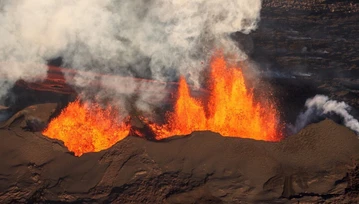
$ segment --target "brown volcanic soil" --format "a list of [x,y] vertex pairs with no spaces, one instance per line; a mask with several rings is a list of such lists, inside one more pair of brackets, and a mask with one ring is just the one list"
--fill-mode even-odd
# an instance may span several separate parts
[[290,137],[278,143],[223,137],[218,134],[209,132],[196,132],[186,137],[177,137],[159,142],[152,142],[138,137],[128,137],[107,150],[76,157],[65,148],[62,142],[44,137],[40,133],[26,131],[21,126],[33,118],[44,121],[48,120],[56,106],[52,104],[42,104],[25,109],[37,110],[12,123],[4,129],[0,129],[0,199],[2,203],[33,202],[47,203],[52,202],[67,202],[88,203],[92,202],[139,203],[225,203],[269,202],[284,203],[290,201],[331,201],[335,199],[349,199],[340,197],[348,186],[353,186],[353,179],[349,179],[347,173],[354,165],[353,161],[359,158],[359,139],[352,131],[329,120],[308,126],[298,134]]

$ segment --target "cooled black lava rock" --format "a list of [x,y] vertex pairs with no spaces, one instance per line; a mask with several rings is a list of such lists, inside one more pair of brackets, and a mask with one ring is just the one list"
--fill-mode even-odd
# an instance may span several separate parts
[[267,80],[271,83],[274,96],[281,108],[282,118],[287,122],[293,123],[297,115],[301,110],[306,100],[318,94],[324,94],[333,99],[344,101],[354,107],[359,109],[359,92],[357,88],[359,84],[359,60],[358,53],[359,43],[357,39],[359,32],[359,2],[352,0],[290,0],[286,1],[280,0],[264,0],[258,29],[249,34],[251,44],[253,44],[253,49],[250,53],[250,58],[260,65],[259,70],[271,73]]

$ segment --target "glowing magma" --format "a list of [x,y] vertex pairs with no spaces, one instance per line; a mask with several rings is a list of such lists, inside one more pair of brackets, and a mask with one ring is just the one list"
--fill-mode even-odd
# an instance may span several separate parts
[[269,101],[259,103],[255,103],[253,97],[253,93],[246,88],[241,68],[229,66],[226,62],[223,55],[218,53],[212,59],[210,67],[209,88],[210,96],[206,99],[197,99],[191,96],[188,86],[184,78],[180,78],[176,104],[173,112],[167,114],[167,123],[162,125],[156,124],[149,124],[158,139],[162,139],[170,137],[174,135],[184,135],[189,134],[194,131],[208,130],[219,133],[225,136],[252,138],[257,140],[276,141],[280,140],[281,136],[278,124],[278,115],[274,105]]
[[[208,130],[219,133],[225,136],[252,138],[258,140],[277,141],[282,138],[280,129],[278,125],[278,114],[273,103],[268,100],[261,100],[261,103],[254,102],[252,90],[247,90],[241,68],[234,66],[229,66],[223,55],[218,53],[212,59],[210,66],[208,85],[209,96],[201,98],[195,98],[190,95],[189,87],[182,76],[179,81],[179,87],[175,104],[174,111],[166,114],[166,124],[160,124],[152,123],[144,117],[142,121],[146,121],[158,140],[170,137],[176,135],[186,135],[196,131]],[[119,114],[115,108],[110,107],[102,108],[97,104],[82,103],[78,100],[69,104],[58,117],[52,120],[43,134],[51,138],[62,140],[70,151],[74,152],[76,156],[80,156],[84,153],[101,151],[110,147],[127,136],[130,131],[130,125],[118,119]]]
[[130,128],[128,125],[118,119],[118,111],[110,107],[102,108],[97,104],[83,104],[78,100],[71,103],[64,109],[60,115],[49,123],[48,128],[42,133],[51,138],[62,140],[67,148],[71,151],[75,153],[76,156],[80,156],[84,153],[91,152],[97,152],[109,148],[117,142],[124,138],[129,134]]

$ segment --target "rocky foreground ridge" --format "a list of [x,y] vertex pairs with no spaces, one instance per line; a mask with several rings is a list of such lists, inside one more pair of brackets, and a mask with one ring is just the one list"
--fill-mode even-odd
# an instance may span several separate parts
[[101,203],[105,202],[128,203],[255,203],[266,202],[285,203],[299,201],[328,202],[354,200],[358,194],[358,167],[355,162],[359,157],[359,139],[352,131],[329,120],[310,125],[299,133],[277,143],[226,137],[210,132],[196,132],[186,137],[180,136],[158,142],[149,141],[136,137],[128,137],[107,150],[96,153],[89,153],[77,158],[67,150],[61,141],[53,140],[45,137],[38,132],[33,132],[31,126],[47,120],[56,108],[56,104],[42,104],[23,110],[23,117],[20,116],[8,125],[0,129],[0,200],[4,203],[30,202],[43,203],[65,202],[74,203]]

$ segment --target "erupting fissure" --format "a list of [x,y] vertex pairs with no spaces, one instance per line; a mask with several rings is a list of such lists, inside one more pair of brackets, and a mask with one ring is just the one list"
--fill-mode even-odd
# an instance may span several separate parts
[[[166,113],[166,120],[165,124],[150,123],[148,119],[144,119],[158,140],[170,137],[176,135],[187,135],[194,131],[202,131],[207,130],[219,133],[225,136],[248,138],[259,140],[272,141],[279,141],[282,137],[278,121],[278,114],[274,104],[269,100],[261,100],[261,102],[254,103],[253,92],[246,88],[244,77],[240,67],[232,66],[227,63],[223,54],[217,53],[211,60],[208,86],[209,96],[202,98],[195,98],[191,96],[190,91],[185,79],[182,76],[179,81],[179,86],[173,112]],[[42,133],[46,136],[64,141],[65,145],[78,156],[88,152],[97,152],[108,148],[127,136],[130,131],[130,125],[125,121],[119,122],[118,112],[112,107],[102,108],[96,104],[81,103],[77,100],[64,109],[60,115],[49,123],[48,128]]]
[[209,99],[205,100],[196,99],[191,96],[187,83],[182,76],[179,82],[179,88],[176,102],[174,112],[167,114],[167,123],[163,125],[155,124],[150,124],[158,139],[168,138],[174,135],[184,135],[189,134],[194,131],[208,130],[219,133],[225,136],[234,136],[246,138],[252,138],[257,140],[276,141],[280,140],[281,136],[278,124],[278,114],[273,103],[269,101],[258,103],[254,102],[252,90],[247,90],[241,68],[234,66],[230,66],[226,61],[223,54],[218,53],[212,59],[210,67],[210,76],[208,81]]

